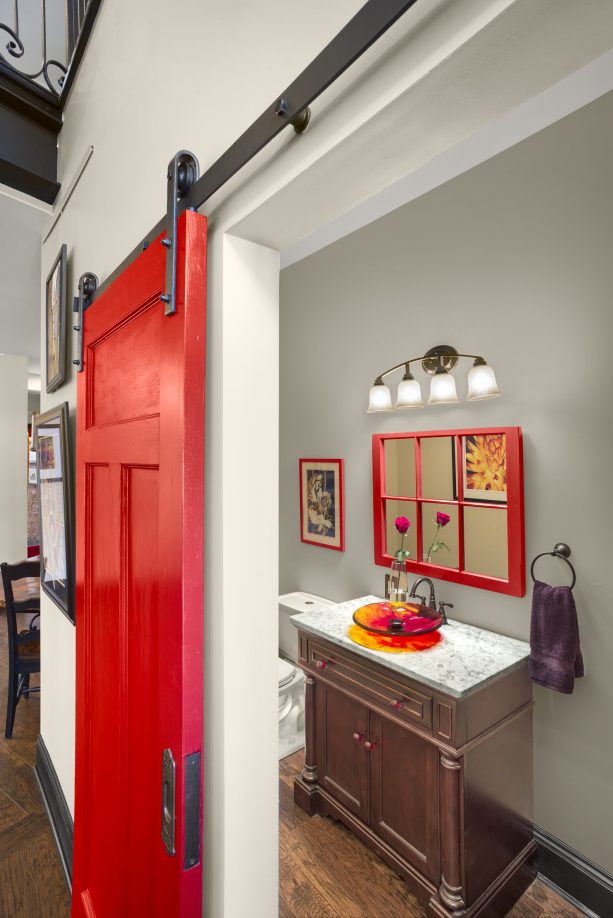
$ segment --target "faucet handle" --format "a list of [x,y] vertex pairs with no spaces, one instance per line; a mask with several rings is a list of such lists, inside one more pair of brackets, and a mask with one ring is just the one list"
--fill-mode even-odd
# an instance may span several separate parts
[[454,604],[441,601],[439,603],[439,613],[443,619],[443,623],[447,624],[447,616],[444,608],[454,608]]
[[426,600],[425,596],[419,594],[415,594],[411,593],[409,597],[409,598],[418,599],[420,600],[421,605],[425,606],[426,604]]

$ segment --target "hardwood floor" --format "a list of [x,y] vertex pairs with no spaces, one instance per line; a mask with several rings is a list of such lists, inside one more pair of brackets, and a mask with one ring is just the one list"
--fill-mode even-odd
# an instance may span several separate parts
[[[402,880],[340,823],[318,816],[311,818],[293,804],[293,778],[303,768],[303,751],[280,761],[280,891],[279,918],[425,918],[425,914]],[[537,879],[509,914],[507,918],[582,918],[582,914]]]
[[[39,725],[40,697],[38,693],[31,694],[29,699],[21,699],[17,707],[12,740],[4,740],[4,729],[6,712],[7,670],[7,652],[6,619],[2,611],[0,617],[0,918],[69,918],[70,900],[57,851],[33,771]],[[38,675],[31,677],[32,685],[39,685]]]

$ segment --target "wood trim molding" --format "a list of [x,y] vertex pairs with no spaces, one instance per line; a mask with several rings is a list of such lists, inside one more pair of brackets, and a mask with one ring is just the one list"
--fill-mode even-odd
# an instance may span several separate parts
[[541,879],[584,911],[595,918],[606,915],[613,915],[613,876],[558,839],[539,827],[534,826],[534,837],[537,847],[538,868]]
[[61,860],[68,888],[72,889],[72,863],[74,826],[72,817],[51,759],[42,736],[38,736],[34,771]]

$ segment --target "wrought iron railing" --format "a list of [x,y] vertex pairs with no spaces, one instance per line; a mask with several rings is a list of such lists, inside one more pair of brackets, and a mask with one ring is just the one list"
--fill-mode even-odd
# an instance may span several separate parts
[[90,7],[95,5],[94,0],[37,0],[0,0],[0,62],[14,73],[59,98],[65,86],[67,73]]

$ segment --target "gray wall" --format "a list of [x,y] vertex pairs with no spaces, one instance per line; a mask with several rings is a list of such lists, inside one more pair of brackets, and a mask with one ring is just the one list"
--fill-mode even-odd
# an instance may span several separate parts
[[[520,424],[524,433],[526,545],[527,559],[563,540],[571,545],[578,578],[575,591],[587,674],[569,697],[535,687],[535,822],[613,872],[613,794],[613,731],[611,727],[613,652],[611,589],[604,576],[611,568],[611,350],[613,283],[613,93],[508,151],[281,273],[281,365],[280,592],[301,588],[338,600],[383,591],[385,569],[373,565],[370,437],[375,432]],[[377,373],[440,342],[487,356],[495,367],[503,399],[383,415],[365,414],[368,389]],[[298,462],[300,456],[344,457],[346,477],[346,550],[343,554],[303,544],[299,541]],[[527,640],[531,591],[522,600],[438,581],[437,594],[455,603],[455,618]],[[567,583],[560,562],[546,558],[539,572],[543,579]],[[459,393],[465,394],[465,372],[456,373]]]

